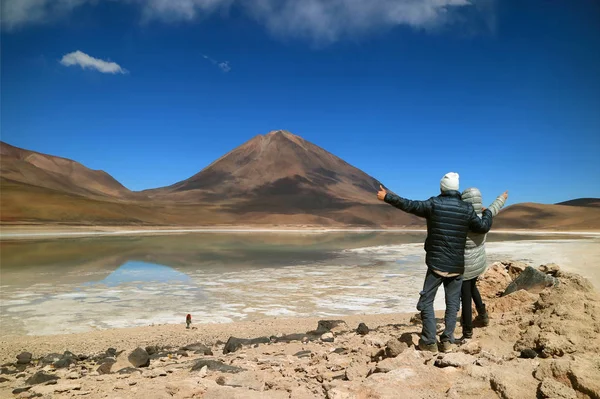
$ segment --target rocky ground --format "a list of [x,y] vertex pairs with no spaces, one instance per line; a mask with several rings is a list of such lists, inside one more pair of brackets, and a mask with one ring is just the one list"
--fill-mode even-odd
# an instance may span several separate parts
[[[281,334],[276,331],[290,331],[289,326],[272,326],[273,335],[212,341],[208,334],[203,341],[176,346],[167,334],[161,344],[134,348],[115,338],[115,347],[93,353],[77,352],[82,346],[73,341],[73,352],[41,353],[42,344],[35,347],[35,356],[26,351],[0,367],[0,397],[82,398],[290,398],[294,399],[323,398],[494,398],[600,398],[600,297],[587,280],[575,274],[561,272],[558,266],[550,264],[535,269],[516,262],[503,262],[492,265],[479,284],[491,317],[489,326],[475,329],[474,338],[457,347],[452,353],[440,354],[419,351],[416,347],[420,325],[419,316],[397,318],[395,323],[382,324],[370,329],[367,325],[339,320],[321,320],[313,331]],[[69,347],[68,335],[60,344]]]

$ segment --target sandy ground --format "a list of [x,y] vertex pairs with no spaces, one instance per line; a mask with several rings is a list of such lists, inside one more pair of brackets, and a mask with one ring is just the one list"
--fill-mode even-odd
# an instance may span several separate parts
[[[184,323],[128,328],[111,329],[72,334],[44,336],[13,336],[0,338],[0,363],[14,360],[15,356],[23,351],[29,351],[36,355],[41,355],[53,352],[62,353],[67,350],[76,353],[91,353],[105,350],[110,347],[131,350],[138,346],[159,345],[167,345],[181,346],[194,342],[216,342],[220,340],[224,342],[231,336],[243,338],[301,333],[314,329],[321,318],[315,317],[308,318],[268,318],[246,322],[240,322],[213,324],[192,324],[192,329],[186,329]],[[358,315],[335,317],[335,319],[344,320],[350,326],[356,328],[360,322],[364,322],[373,328],[389,324],[406,323],[414,313],[401,314]],[[437,312],[440,317],[444,312]]]

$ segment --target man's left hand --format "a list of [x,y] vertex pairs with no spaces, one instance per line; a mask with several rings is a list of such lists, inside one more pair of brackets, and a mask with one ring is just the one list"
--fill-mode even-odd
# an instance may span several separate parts
[[377,198],[382,201],[384,201],[387,193],[387,192],[380,184],[380,190],[377,194]]

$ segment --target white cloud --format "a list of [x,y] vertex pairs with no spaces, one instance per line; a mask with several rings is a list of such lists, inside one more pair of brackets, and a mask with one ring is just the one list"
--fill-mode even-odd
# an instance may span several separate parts
[[231,68],[228,61],[220,62],[219,62],[208,56],[203,54],[202,56],[211,63],[219,68],[224,72],[226,73],[230,71],[232,69]]
[[[462,10],[473,10],[477,13],[485,13],[490,7],[476,7],[480,3],[494,0],[113,0],[139,7],[141,20],[146,21],[158,20],[164,22],[193,21],[218,13],[222,15],[234,7],[262,25],[272,34],[278,37],[293,37],[307,39],[321,43],[330,43],[344,38],[364,36],[380,30],[402,25],[420,29],[436,28],[453,21],[453,14]],[[94,5],[100,1],[112,1],[110,0],[2,0],[2,22],[6,30],[33,23],[39,23],[51,21],[84,4]]]
[[102,73],[105,73],[118,74],[116,73],[125,74],[129,72],[116,63],[102,60],[88,55],[78,50],[77,51],[64,55],[60,61],[61,65],[68,66],[78,65],[84,69],[89,68],[94,69]]
[[231,68],[228,63],[228,61],[226,61],[218,64],[219,68],[224,72],[228,72],[232,69]]

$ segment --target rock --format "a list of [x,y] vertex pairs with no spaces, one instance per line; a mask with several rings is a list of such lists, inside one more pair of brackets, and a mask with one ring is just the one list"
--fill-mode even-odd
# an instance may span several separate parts
[[271,337],[272,342],[283,343],[287,343],[296,341],[303,342],[311,341],[315,339],[315,335],[303,334],[290,334],[279,337]]
[[4,377],[0,377],[0,384],[4,383],[5,382],[12,381],[9,379]]
[[198,377],[203,378],[207,376],[208,372],[208,366],[204,365],[204,367],[203,365],[198,373]]
[[51,353],[42,358],[40,361],[43,365],[52,364],[62,358],[62,355],[61,355],[57,353]]
[[459,367],[463,368],[470,364],[474,364],[476,359],[474,356],[464,353],[456,352],[440,355],[435,361],[435,366],[440,367]]
[[55,381],[59,379],[59,377],[55,375],[51,374],[48,374],[42,371],[38,371],[32,376],[26,380],[26,384],[29,385],[35,385],[45,383],[51,381]]
[[112,348],[108,348],[105,353],[106,353],[106,356],[112,357],[116,357],[117,355],[117,351],[116,349],[111,347]]
[[321,335],[320,340],[324,342],[334,342],[334,336],[332,332],[328,332]]
[[361,322],[358,326],[356,332],[360,335],[365,335],[369,333],[369,329],[367,325],[365,323]]
[[470,355],[475,355],[481,352],[481,345],[476,341],[470,341],[459,347],[459,351],[463,352]]
[[556,264],[552,263],[551,263],[544,265],[540,265],[538,268],[539,271],[543,273],[548,274],[552,276],[557,277],[560,275],[560,266]]
[[251,371],[246,371],[238,373],[228,376],[227,375],[221,385],[235,387],[242,387],[256,391],[263,391],[265,387],[265,380],[264,376],[258,373]]
[[573,342],[569,337],[562,335],[558,335],[551,332],[541,332],[535,341],[537,347],[540,352],[541,357],[559,357],[567,354],[576,352],[577,349]]
[[150,363],[150,359],[148,354],[145,350],[140,347],[137,347],[133,352],[129,354],[128,359],[131,364],[135,367],[148,367]]
[[493,370],[490,375],[490,386],[501,398],[510,399],[535,398],[536,394],[535,394],[538,384],[536,380],[532,378],[530,374],[525,370],[520,369],[518,365],[512,365],[501,369]]
[[59,384],[54,387],[54,392],[58,393],[62,393],[71,391],[76,390],[81,390],[81,385],[79,384]]
[[594,363],[581,359],[579,359],[571,364],[571,370],[569,375],[573,388],[580,392],[581,392],[590,397],[596,399],[600,399],[600,380],[598,377],[600,373],[598,362]]
[[423,365],[423,356],[421,351],[417,351],[413,348],[406,350],[395,358],[387,358],[377,363],[375,369],[375,373],[387,373],[391,371],[402,367],[411,366],[419,366]]
[[157,378],[159,375],[156,369],[146,369],[142,371],[142,377],[147,378]]
[[145,349],[146,353],[150,356],[151,356],[159,352],[159,350],[158,346],[146,346]]
[[563,399],[576,399],[577,397],[576,392],[571,388],[566,386],[555,380],[551,378],[545,378],[540,384],[538,388],[538,397],[544,398]]
[[79,379],[80,377],[79,373],[75,371],[68,373],[66,377],[68,379],[74,380],[75,379]]
[[240,349],[244,346],[249,346],[259,344],[265,344],[270,342],[270,339],[267,337],[262,337],[251,339],[242,339],[231,336],[228,340],[223,350],[223,354],[226,354],[234,352]]
[[421,315],[420,313],[416,313],[410,318],[409,322],[412,324],[422,324],[422,320]]
[[310,358],[312,352],[309,350],[304,350],[296,353],[293,355],[299,358]]
[[194,371],[201,370],[205,366],[209,369],[207,370],[229,373],[238,373],[246,370],[239,367],[228,365],[220,361],[214,360],[208,360],[202,359],[197,361],[194,365],[191,370]]
[[346,331],[349,331],[349,328],[345,321],[341,320],[319,320],[316,332],[319,334],[322,334],[327,332],[338,333]]
[[19,371],[16,370],[13,370],[9,369],[6,367],[1,367],[0,370],[0,375],[4,374],[7,375],[15,374]]
[[197,354],[201,354],[209,356],[213,355],[211,348],[201,343],[193,343],[180,348],[182,350],[189,351],[193,351]]
[[532,293],[540,293],[544,288],[557,285],[558,284],[558,280],[537,270],[530,266],[528,266],[505,290],[502,295],[505,296],[522,289]]
[[117,362],[115,361],[109,361],[102,363],[96,370],[96,372],[100,375],[108,374],[111,373],[112,366]]
[[18,355],[17,356],[17,364],[28,364],[30,363],[32,358],[32,354],[29,352],[23,352]]
[[546,378],[551,377],[564,384],[572,384],[569,378],[569,374],[571,374],[571,361],[564,359],[555,359],[557,360],[546,361],[542,361],[535,371],[533,376],[540,381],[542,381]]
[[23,392],[25,392],[29,391],[32,387],[33,386],[26,386],[22,387],[13,389],[12,393],[15,395],[17,395]]
[[419,338],[419,334],[415,333],[407,332],[403,333],[402,333],[398,340],[407,344],[408,347],[418,347]]
[[529,266],[525,263],[513,261],[509,261],[507,262],[502,262],[502,263],[506,268],[508,273],[512,280],[514,280]]
[[61,368],[66,368],[70,366],[71,364],[75,364],[76,362],[75,358],[71,357],[64,357],[53,363],[53,366],[58,369]]
[[371,370],[371,368],[366,363],[358,361],[352,361],[349,367],[345,371],[345,378],[350,381],[361,380],[367,377]]
[[161,368],[154,370],[157,376],[167,376],[167,372],[163,369],[159,369]]
[[397,339],[393,338],[395,339],[390,339],[386,344],[386,346],[385,353],[387,357],[395,357],[402,353],[402,352],[408,348],[408,346],[405,342],[401,342]]
[[532,359],[536,357],[538,355],[536,351],[530,348],[526,348],[521,351],[520,356],[521,358]]
[[502,263],[496,262],[489,267],[483,275],[479,278],[477,283],[479,291],[485,302],[487,302],[486,300],[495,298],[501,295],[501,294],[512,281],[510,276],[505,267]]
[[141,373],[141,370],[137,369],[139,368],[129,367],[124,367],[126,368],[122,368],[117,371],[117,374],[122,375],[127,375],[132,374],[135,372]]

